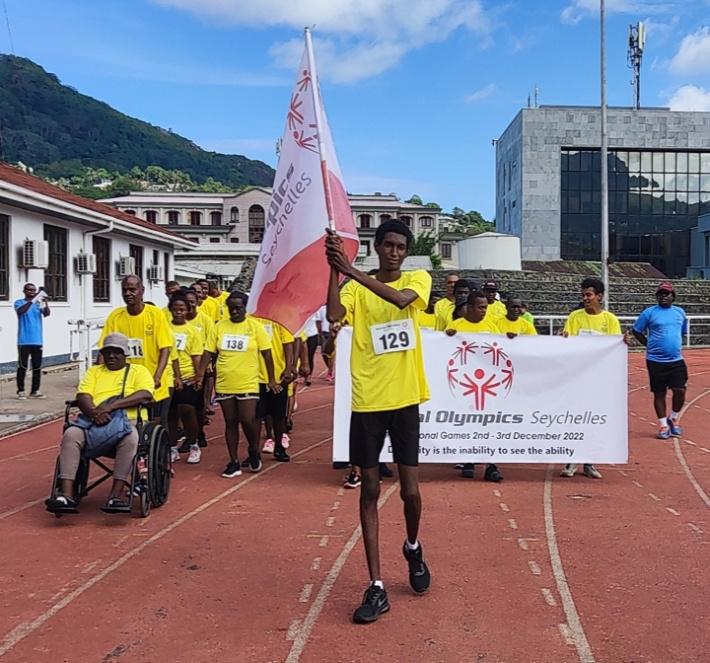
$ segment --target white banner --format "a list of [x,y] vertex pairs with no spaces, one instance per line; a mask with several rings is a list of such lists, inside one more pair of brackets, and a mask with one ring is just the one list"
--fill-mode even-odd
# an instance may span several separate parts
[[[518,336],[513,339],[492,334],[458,334],[452,337],[423,328],[422,339],[425,367],[432,400],[420,405],[420,462],[603,463],[626,463],[628,458],[628,425],[627,348],[621,336]],[[351,390],[350,359],[353,329],[344,327],[337,339],[333,460],[348,461]],[[385,462],[392,461],[388,439],[380,459]]]

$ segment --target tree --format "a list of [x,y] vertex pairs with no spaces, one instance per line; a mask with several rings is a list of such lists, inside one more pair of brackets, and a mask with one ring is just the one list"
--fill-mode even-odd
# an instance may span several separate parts
[[413,194],[410,199],[406,200],[405,203],[417,205],[422,206],[423,202],[420,196],[416,194]]
[[435,235],[430,231],[424,231],[414,238],[410,246],[409,254],[413,256],[429,256],[433,269],[441,269],[442,265],[441,257],[435,252],[435,248],[438,244],[443,234]]

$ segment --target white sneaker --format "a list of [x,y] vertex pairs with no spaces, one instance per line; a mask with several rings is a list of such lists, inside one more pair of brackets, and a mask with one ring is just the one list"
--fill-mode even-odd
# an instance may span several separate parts
[[567,464],[564,469],[560,473],[560,477],[573,477],[577,471],[578,465],[576,464]]
[[173,463],[179,460],[180,459],[180,455],[178,451],[177,447],[171,447],[171,463]]
[[602,479],[602,474],[595,468],[593,464],[584,464],[583,471],[584,475],[590,478],[598,479]]
[[41,399],[47,398],[46,397],[42,392],[38,390],[38,391],[30,393],[30,398]]
[[26,400],[27,396],[25,391],[19,391],[21,392],[17,392],[17,398],[20,400]]
[[285,432],[282,436],[282,445],[284,449],[288,449],[290,446],[290,438]]
[[265,442],[262,448],[262,453],[265,453],[272,454],[275,448],[275,443],[273,439],[269,438]]
[[201,450],[198,445],[191,445],[189,454],[188,458],[186,462],[189,464],[195,464],[200,462],[201,456]]

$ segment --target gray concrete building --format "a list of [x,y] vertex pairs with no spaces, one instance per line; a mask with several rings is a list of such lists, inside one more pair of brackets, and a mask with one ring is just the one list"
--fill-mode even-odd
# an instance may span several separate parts
[[[679,112],[661,108],[608,108],[610,252],[611,260],[649,262],[669,276],[684,276],[691,263],[690,237],[699,215],[710,213],[710,112]],[[543,106],[522,109],[496,142],[496,215],[498,232],[519,235],[524,260],[599,260],[601,251],[601,209],[600,108]]]

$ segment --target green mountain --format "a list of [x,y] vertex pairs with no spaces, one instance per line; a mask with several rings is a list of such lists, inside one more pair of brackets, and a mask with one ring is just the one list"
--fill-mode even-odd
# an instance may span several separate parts
[[271,186],[275,171],[265,163],[237,155],[227,155],[203,150],[189,140],[171,132],[120,113],[109,106],[62,84],[57,77],[28,59],[0,54],[0,158],[9,163],[21,162],[32,167],[38,176],[56,179],[83,174],[88,166],[126,174],[133,167],[159,166],[165,169],[183,171],[194,181],[201,184],[211,178],[235,189],[248,185]]

